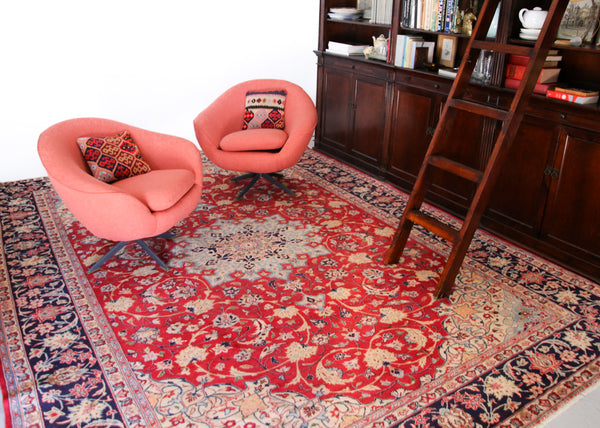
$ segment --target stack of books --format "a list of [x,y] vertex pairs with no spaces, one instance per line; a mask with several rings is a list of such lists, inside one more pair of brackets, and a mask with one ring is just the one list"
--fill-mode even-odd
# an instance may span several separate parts
[[394,64],[399,67],[412,68],[417,68],[425,63],[432,63],[434,54],[435,42],[429,42],[418,36],[398,35],[397,37],[395,59]]
[[598,102],[599,96],[599,91],[593,90],[572,88],[564,86],[556,86],[555,88],[547,91],[546,96],[550,98],[554,98],[579,104],[594,104]]
[[372,0],[371,17],[371,23],[384,24],[388,25],[392,23],[393,8],[393,0]]
[[367,45],[355,45],[337,42],[331,41],[328,44],[327,52],[348,56],[355,55],[363,55],[365,48],[370,47]]
[[[545,95],[549,89],[553,88],[558,80],[560,72],[559,62],[562,60],[562,56],[558,54],[558,50],[550,50],[547,56],[536,85],[532,92]],[[524,74],[525,69],[529,60],[529,56],[511,54],[509,57],[509,62],[506,69],[506,76],[504,86],[511,89],[517,89]]]
[[405,28],[415,28],[430,31],[450,33],[455,32],[457,19],[460,17],[459,4],[460,0],[402,0],[402,7],[401,26]]

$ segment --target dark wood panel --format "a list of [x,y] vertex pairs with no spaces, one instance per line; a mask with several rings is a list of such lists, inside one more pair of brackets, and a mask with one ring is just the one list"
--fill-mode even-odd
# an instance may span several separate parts
[[359,77],[356,82],[355,90],[354,111],[354,119],[352,137],[351,150],[355,155],[362,156],[368,161],[374,164],[380,164],[382,152],[384,145],[384,136],[387,118],[386,115],[386,85],[385,81],[371,79]]
[[320,129],[321,137],[325,143],[330,144],[344,150],[349,150],[350,132],[349,124],[352,119],[350,115],[352,112],[349,106],[351,104],[354,90],[353,78],[348,73],[339,71],[335,69],[325,68],[324,71],[323,83],[324,87],[323,94],[323,103],[321,107],[321,116]]
[[553,181],[548,208],[548,217],[544,225],[544,232],[548,241],[563,246],[567,246],[578,253],[590,253],[600,260],[600,191],[600,135],[572,128],[565,128],[561,135],[561,143],[554,167],[558,172],[558,177]]
[[537,235],[540,229],[551,178],[546,167],[553,166],[559,127],[554,123],[526,118],[521,125],[518,135],[513,143],[508,156],[508,161],[504,164],[488,205],[486,216],[496,221],[501,222],[528,233]]
[[406,189],[412,188],[431,139],[431,132],[427,132],[432,126],[432,117],[436,110],[437,98],[430,93],[418,90],[414,90],[404,86],[400,87],[397,86],[394,92],[394,102],[391,137],[389,148],[389,158],[387,164],[387,170],[396,177],[400,186]]

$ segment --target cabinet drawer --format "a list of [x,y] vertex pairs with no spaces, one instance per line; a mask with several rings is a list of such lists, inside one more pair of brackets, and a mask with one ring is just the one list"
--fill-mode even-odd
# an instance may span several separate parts
[[406,85],[441,93],[447,94],[451,88],[452,82],[439,78],[436,76],[422,76],[411,73],[404,70],[399,70],[395,75],[395,82],[398,84]]
[[[571,126],[596,132],[600,132],[600,110],[592,107],[585,107],[552,101],[543,99],[544,100],[534,100],[528,109],[527,114],[535,117],[547,119],[553,122]],[[559,108],[557,108],[557,104],[560,104]]]
[[327,67],[336,68],[359,74],[365,76],[384,80],[388,80],[388,76],[393,73],[389,68],[384,65],[380,65],[374,62],[364,63],[357,60],[345,59],[347,58],[326,55],[324,58],[324,65]]

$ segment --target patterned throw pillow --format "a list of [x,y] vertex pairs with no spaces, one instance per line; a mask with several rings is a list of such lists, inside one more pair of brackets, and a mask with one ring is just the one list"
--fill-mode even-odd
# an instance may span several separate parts
[[137,146],[134,142],[128,131],[124,131],[116,135],[105,137],[81,137],[77,139],[77,143],[91,171],[93,176],[102,181],[109,183],[132,176],[143,174],[152,170],[143,158]]
[[245,110],[242,129],[274,128],[279,129],[284,129],[284,108],[286,96],[286,91],[267,91],[263,92],[247,92]]

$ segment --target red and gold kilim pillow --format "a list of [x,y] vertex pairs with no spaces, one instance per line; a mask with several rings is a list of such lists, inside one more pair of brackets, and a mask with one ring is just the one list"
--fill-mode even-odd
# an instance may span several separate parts
[[128,131],[124,131],[116,135],[104,137],[81,137],[77,139],[77,143],[91,171],[93,176],[102,181],[109,183],[132,176],[143,174],[151,171],[151,168],[143,158],[137,146]]
[[267,128],[284,129],[284,110],[286,95],[286,91],[266,91],[264,92],[246,92],[246,99],[245,110],[242,129],[250,129]]

